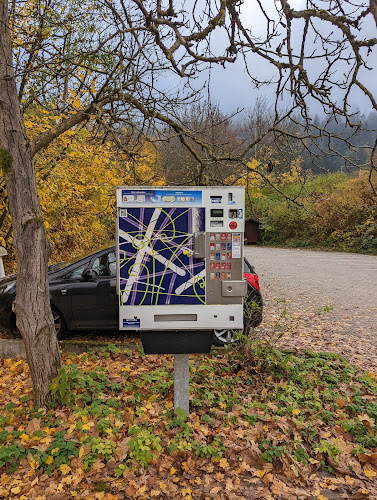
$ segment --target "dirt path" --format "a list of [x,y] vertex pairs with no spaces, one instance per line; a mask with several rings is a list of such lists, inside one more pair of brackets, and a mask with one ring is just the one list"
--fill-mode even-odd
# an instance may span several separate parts
[[285,334],[279,345],[287,347],[310,348],[317,350],[330,350],[340,353],[363,368],[377,373],[377,256],[292,249],[283,249],[252,246],[245,249],[245,254],[249,261],[255,266],[258,273],[265,302],[264,322],[260,328],[260,334],[269,334],[276,337],[278,328],[288,330],[289,334]]

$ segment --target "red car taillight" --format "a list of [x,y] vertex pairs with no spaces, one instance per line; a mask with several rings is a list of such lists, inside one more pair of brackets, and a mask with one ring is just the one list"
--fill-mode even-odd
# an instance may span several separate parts
[[252,286],[257,290],[260,291],[259,279],[257,275],[256,274],[248,273],[244,273],[244,276],[248,283]]

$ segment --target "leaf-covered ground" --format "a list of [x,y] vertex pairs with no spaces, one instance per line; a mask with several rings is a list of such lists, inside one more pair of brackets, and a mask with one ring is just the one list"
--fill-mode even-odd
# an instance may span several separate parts
[[297,355],[247,344],[216,354],[190,356],[190,415],[173,411],[173,360],[171,356],[145,356],[140,352],[121,352],[113,345],[96,355],[63,356],[64,367],[52,387],[63,403],[50,411],[32,409],[31,384],[27,364],[20,359],[1,359],[0,474],[0,497],[34,499],[102,498],[107,499],[243,499],[350,499],[377,498],[377,383],[374,373],[358,371],[337,355],[308,352]]

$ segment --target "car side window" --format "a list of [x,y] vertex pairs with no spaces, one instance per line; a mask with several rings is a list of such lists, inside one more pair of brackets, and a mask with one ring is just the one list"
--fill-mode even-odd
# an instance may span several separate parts
[[116,276],[116,257],[115,252],[110,252],[108,255],[108,265],[109,275],[112,276]]
[[86,267],[86,265],[85,265],[76,269],[69,273],[65,276],[65,279],[78,279],[82,278],[82,274]]
[[116,276],[116,261],[115,252],[111,252],[96,258],[93,263],[92,270],[99,276]]
[[101,257],[97,257],[94,261],[92,267],[92,271],[98,276],[102,276],[104,267],[103,266],[101,263]]
[[252,273],[252,271],[247,261],[245,260],[244,259],[243,268],[243,272],[246,273]]

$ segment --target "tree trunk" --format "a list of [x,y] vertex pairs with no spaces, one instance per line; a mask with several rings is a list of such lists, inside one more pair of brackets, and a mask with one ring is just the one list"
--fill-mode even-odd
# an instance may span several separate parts
[[15,249],[17,261],[17,292],[15,306],[17,326],[25,342],[27,358],[32,377],[35,406],[48,406],[51,401],[50,384],[52,378],[56,376],[61,364],[59,349],[50,307],[47,273],[49,250],[37,190],[32,158],[19,105],[12,61],[12,50],[9,27],[8,0],[0,0],[0,163],[6,182],[13,228]]

